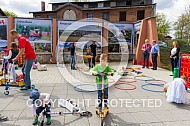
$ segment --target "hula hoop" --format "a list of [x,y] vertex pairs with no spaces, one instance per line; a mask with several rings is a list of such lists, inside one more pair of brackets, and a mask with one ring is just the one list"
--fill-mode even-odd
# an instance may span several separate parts
[[161,90],[163,91],[154,90],[151,90],[143,87],[148,86],[154,86],[163,87],[165,85],[163,84],[143,84],[141,87],[142,89],[147,91],[154,92],[159,92],[163,93],[165,91]]
[[[136,80],[132,78],[121,78],[117,81],[122,82],[132,83],[136,82]],[[133,81],[128,81],[128,80],[132,80]]]
[[[156,85],[157,84],[166,84],[166,82],[161,80],[146,80],[144,81],[148,84],[155,84],[155,83],[151,83],[151,81],[156,81]],[[162,83],[159,83],[160,82]]]
[[80,84],[76,86],[74,86],[74,90],[78,92],[96,92],[97,90],[98,89],[94,90],[85,90],[78,87],[87,86],[91,86],[96,87],[96,84]]
[[[130,83],[123,82],[121,83],[114,84],[114,86],[116,89],[123,90],[135,90],[136,88],[136,86],[135,85]],[[121,84],[129,85],[133,87],[134,88],[122,88],[118,85],[123,85]]]
[[[145,79],[139,79],[139,77],[147,78],[147,80],[155,80],[153,77],[145,76],[135,76],[134,78],[135,80],[146,81]],[[150,79],[148,79],[148,78],[149,78]]]

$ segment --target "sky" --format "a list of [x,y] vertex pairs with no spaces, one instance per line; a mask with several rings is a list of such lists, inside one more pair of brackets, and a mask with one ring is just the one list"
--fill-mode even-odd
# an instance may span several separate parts
[[[40,11],[41,7],[41,0],[0,0],[0,8],[3,10],[7,10],[13,12],[19,16],[20,17],[33,17],[31,16],[33,15],[28,13],[31,12]],[[190,5],[190,0],[153,0],[155,4],[156,2],[157,4],[157,12],[160,12],[166,14],[168,19],[170,22],[175,21],[177,20],[178,16],[179,16],[184,12],[187,5]],[[68,0],[42,0],[46,2],[46,10],[51,10],[51,5],[47,3],[56,2],[70,1]],[[93,1],[93,0],[89,0],[89,1]],[[98,1],[97,0],[94,0],[94,1]],[[101,1],[102,0],[98,0],[99,1]]]

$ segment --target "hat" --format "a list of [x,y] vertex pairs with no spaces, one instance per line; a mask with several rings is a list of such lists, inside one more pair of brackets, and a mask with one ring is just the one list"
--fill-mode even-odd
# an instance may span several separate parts
[[32,103],[33,105],[35,102],[35,100],[39,99],[40,94],[39,91],[35,90],[31,92],[29,97],[31,97],[29,98],[33,100]]

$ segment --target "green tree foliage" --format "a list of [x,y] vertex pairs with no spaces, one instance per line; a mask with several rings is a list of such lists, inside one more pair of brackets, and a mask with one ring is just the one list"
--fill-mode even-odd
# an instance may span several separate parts
[[4,11],[2,12],[4,12],[6,16],[16,17],[18,16],[14,13],[6,10]]
[[158,38],[159,40],[164,41],[166,35],[167,36],[168,35],[171,29],[170,30],[171,26],[170,28],[170,23],[167,19],[166,15],[162,13],[157,13],[157,17],[156,18],[157,24]]
[[174,28],[175,34],[174,34],[177,39],[181,39],[188,40],[188,43],[190,43],[190,4],[186,9],[184,13],[183,13],[179,16],[177,21],[175,22],[174,23]]

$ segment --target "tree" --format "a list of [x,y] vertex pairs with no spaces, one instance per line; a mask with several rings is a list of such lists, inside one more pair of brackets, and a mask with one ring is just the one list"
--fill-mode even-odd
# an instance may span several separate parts
[[185,37],[185,32],[187,24],[187,18],[185,14],[181,14],[183,15],[179,16],[177,21],[175,22],[174,23],[174,28],[175,34],[174,32],[175,38],[180,39],[184,39]]
[[160,40],[164,41],[166,35],[167,36],[168,35],[171,27],[170,28],[170,23],[167,19],[166,15],[162,13],[157,13],[156,20],[157,24],[158,38]]
[[6,10],[4,11],[2,12],[4,12],[6,16],[16,17],[18,16],[14,13]]
[[178,39],[188,40],[188,43],[190,43],[190,4],[185,10],[185,12],[181,14],[178,18],[178,19],[174,24],[175,37]]

